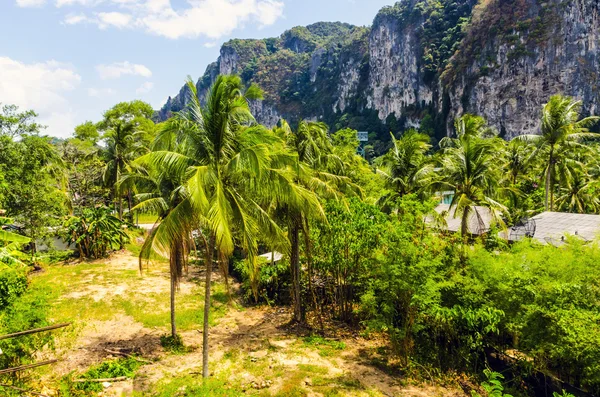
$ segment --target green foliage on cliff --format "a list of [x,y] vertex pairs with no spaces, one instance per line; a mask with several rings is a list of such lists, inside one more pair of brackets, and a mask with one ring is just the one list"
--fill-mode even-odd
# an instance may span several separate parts
[[471,12],[475,3],[475,0],[420,0],[418,1],[403,1],[382,9],[376,18],[374,24],[382,23],[390,18],[402,26],[413,25],[419,26],[417,31],[422,50],[421,61],[426,80],[432,80],[445,66],[458,47],[463,37],[465,28],[469,24]]

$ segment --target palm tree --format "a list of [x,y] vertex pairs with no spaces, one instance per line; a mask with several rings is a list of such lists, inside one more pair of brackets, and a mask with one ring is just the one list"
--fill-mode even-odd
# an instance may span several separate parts
[[548,103],[542,107],[541,135],[525,135],[519,138],[535,142],[538,146],[536,153],[542,151],[546,157],[544,169],[545,183],[545,211],[552,211],[554,207],[554,188],[557,164],[565,159],[556,153],[564,148],[569,150],[561,150],[568,156],[575,149],[584,148],[579,142],[585,138],[593,137],[597,134],[591,133],[588,128],[599,119],[595,116],[580,119],[582,101],[576,101],[570,97],[560,95],[556,95],[551,97]]
[[532,164],[532,151],[529,145],[521,139],[513,139],[506,145],[505,158],[505,172],[504,180],[508,186],[517,186],[522,178],[530,171]]
[[580,168],[571,173],[571,177],[567,181],[565,185],[560,187],[559,194],[556,201],[558,208],[562,211],[574,213],[596,213],[600,208],[600,201],[593,190],[592,185],[593,183],[583,168]]
[[353,194],[361,194],[360,189],[355,186],[348,177],[344,176],[346,164],[342,160],[335,152],[327,127],[324,123],[300,121],[295,134],[286,121],[282,120],[279,127],[275,128],[275,134],[284,141],[287,149],[297,158],[292,171],[295,184],[303,188],[297,188],[297,195],[284,195],[283,200],[271,205],[277,209],[276,217],[288,225],[288,236],[291,249],[290,256],[290,268],[292,276],[292,291],[294,306],[294,322],[305,323],[305,306],[301,300],[300,232],[303,232],[307,254],[309,287],[315,308],[318,309],[312,282],[312,259],[310,254],[309,219],[316,219],[325,220],[325,214],[317,197],[338,199],[342,191]]
[[[179,287],[192,242],[191,232],[195,225],[195,217],[188,199],[188,195],[185,185],[185,174],[175,173],[173,169],[163,169],[154,167],[150,160],[149,156],[142,156],[131,165],[134,171],[124,176],[119,183],[119,187],[125,186],[138,192],[136,199],[140,202],[131,210],[141,212],[149,212],[158,216],[155,226],[144,243],[139,254],[140,270],[142,270],[144,261],[149,262],[155,253],[169,258],[170,270],[170,295],[171,335],[174,340],[177,336],[175,313],[175,293]],[[156,144],[155,149],[159,148],[161,144]]]
[[[190,89],[190,101],[187,108],[172,119],[162,134],[176,134],[178,143],[178,151],[168,150],[156,151],[148,155],[152,163],[177,175],[186,175],[187,198],[172,212],[177,212],[174,219],[181,219],[187,211],[182,209],[188,203],[197,223],[207,233],[206,250],[206,268],[203,346],[203,376],[208,377],[209,329],[209,319],[211,284],[214,251],[226,276],[229,259],[234,249],[236,238],[252,263],[257,255],[259,239],[284,240],[284,233],[260,205],[260,198],[270,194],[276,196],[285,194],[285,178],[266,178],[276,166],[276,160],[270,153],[270,147],[280,141],[270,131],[256,124],[250,112],[247,99],[256,98],[260,92],[254,87],[250,87],[244,94],[240,77],[234,76],[219,76],[211,88],[204,107],[200,104],[194,83],[189,79],[187,84]],[[172,242],[180,231],[170,230],[164,234],[169,235]]]
[[104,185],[113,189],[112,194],[115,205],[118,209],[119,219],[123,220],[123,212],[122,197],[118,187],[118,182],[125,173],[129,164],[140,153],[140,148],[136,147],[134,138],[135,124],[119,121],[114,124],[112,128],[105,133],[103,137],[106,143],[106,147],[104,154],[106,164],[103,176]]
[[441,185],[456,192],[450,205],[450,211],[454,210],[454,217],[461,216],[461,233],[464,238],[473,230],[469,230],[469,219],[473,214],[479,225],[483,227],[483,216],[477,207],[483,207],[487,208],[495,222],[502,224],[501,214],[506,208],[494,199],[498,189],[498,183],[500,179],[498,168],[494,166],[501,150],[498,140],[494,138],[483,138],[490,131],[483,118],[471,115],[465,115],[455,121],[455,127],[458,138],[444,138],[440,143],[443,150],[443,156],[441,160],[444,175]]
[[426,186],[430,183],[433,172],[433,166],[426,155],[431,147],[428,136],[424,134],[419,133],[415,130],[409,130],[401,136],[398,140],[391,133],[392,144],[392,148],[381,158],[377,172],[385,178],[387,188],[390,192],[380,198],[379,203],[384,206],[388,206],[397,198],[413,193],[421,193]]
[[532,169],[532,153],[531,146],[520,139],[513,139],[505,145],[503,160],[503,176],[500,183],[505,194],[511,222],[520,220],[528,210],[526,201],[526,197],[522,190],[523,182],[529,180],[528,176]]

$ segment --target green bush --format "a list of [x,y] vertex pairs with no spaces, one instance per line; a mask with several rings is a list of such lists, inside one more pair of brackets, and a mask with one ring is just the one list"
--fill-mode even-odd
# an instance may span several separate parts
[[163,348],[168,351],[175,353],[183,353],[187,351],[180,335],[176,335],[175,337],[171,335],[160,335],[160,343]]
[[234,275],[238,276],[242,281],[242,289],[245,299],[249,302],[265,302],[269,304],[284,304],[289,303],[289,291],[291,280],[289,265],[285,260],[276,262],[273,264],[263,258],[258,258],[258,267],[251,266],[247,260],[239,260],[234,263]]
[[26,267],[17,265],[11,266],[0,263],[0,311],[4,310],[26,291],[28,283],[27,278]]
[[[134,358],[132,357],[105,361],[89,369],[83,374],[77,377],[80,379],[103,379],[121,377],[133,378],[137,370],[141,367],[142,363]],[[73,373],[62,379],[61,386],[61,391],[63,395],[72,396],[87,395],[91,392],[99,392],[103,390],[103,385],[99,382],[72,382]]]
[[[49,325],[46,315],[49,309],[48,298],[50,293],[49,289],[34,288],[24,292],[0,312],[0,334],[8,334],[45,326]],[[45,348],[53,348],[53,334],[48,331],[0,341],[0,348],[2,352],[0,356],[0,368],[14,367],[36,361],[36,354]],[[0,376],[0,380],[6,380],[11,382],[22,383],[27,381],[22,374],[12,374]]]

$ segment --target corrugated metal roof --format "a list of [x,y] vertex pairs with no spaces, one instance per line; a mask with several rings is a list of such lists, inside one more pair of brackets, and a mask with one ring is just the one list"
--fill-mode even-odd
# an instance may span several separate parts
[[[535,224],[535,232],[533,237],[541,242],[556,245],[562,244],[564,235],[569,235],[576,236],[584,240],[589,241],[600,238],[600,215],[581,214],[554,212],[545,212],[531,218]],[[493,222],[492,212],[487,208],[477,206],[474,213],[470,214],[468,221],[468,228],[470,233],[475,234],[481,234],[489,230]],[[446,230],[454,232],[460,232],[461,226],[461,219],[460,214],[455,218],[455,207],[450,211],[450,205],[446,204],[439,204],[434,210],[439,214],[446,213],[444,218],[447,225]],[[513,235],[512,228],[505,232],[501,232],[501,237],[506,238]],[[430,215],[425,221],[430,224],[436,223]]]
[[535,223],[535,231],[534,238],[545,243],[556,243],[561,242],[563,237],[567,234],[573,235],[588,241],[596,239],[600,232],[600,215],[578,214],[570,213],[548,212],[544,212],[532,218]]

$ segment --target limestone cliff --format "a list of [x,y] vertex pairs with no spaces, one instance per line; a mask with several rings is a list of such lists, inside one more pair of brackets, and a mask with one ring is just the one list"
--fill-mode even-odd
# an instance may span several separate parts
[[[596,113],[600,102],[600,93],[597,80],[600,69],[600,6],[598,0],[404,0],[381,10],[368,28],[339,23],[320,23],[291,29],[277,38],[261,40],[233,40],[223,45],[219,59],[209,66],[197,85],[201,100],[218,74],[238,73],[246,84],[256,83],[265,91],[265,101],[250,104],[258,122],[273,126],[282,117],[294,122],[302,118],[326,121],[333,129],[348,127],[374,132],[376,151],[385,147],[389,131],[398,132],[410,127],[417,127],[437,138],[452,133],[452,119],[466,112],[481,114],[506,137],[538,132],[540,107],[552,94],[561,93],[583,99],[585,113]],[[171,98],[159,112],[159,118],[164,119],[185,106],[189,93],[185,86],[176,97]]]
[[542,2],[534,0],[496,1],[485,7],[479,6],[475,10],[470,29],[444,76],[448,89],[451,105],[450,118],[468,112],[482,115],[504,135],[509,138],[517,135],[535,133],[539,131],[540,108],[552,94],[561,93],[581,99],[586,113],[597,113],[600,96],[598,81],[600,66],[599,52],[600,38],[600,3],[596,0],[554,0]]

